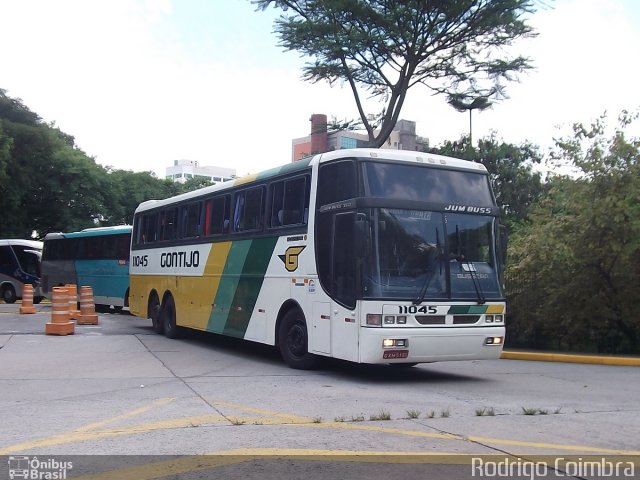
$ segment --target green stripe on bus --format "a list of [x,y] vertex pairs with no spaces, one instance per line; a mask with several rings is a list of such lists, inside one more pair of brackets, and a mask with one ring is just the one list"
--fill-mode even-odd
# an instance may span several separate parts
[[261,172],[257,174],[257,180],[263,180],[274,176],[293,172],[304,169],[309,165],[312,157],[307,157],[309,158],[304,159],[284,165],[280,167],[274,168]]
[[277,242],[277,237],[253,240],[245,261],[241,277],[238,283],[237,287],[223,333],[235,337],[244,337],[260,291],[263,283],[265,274]]
[[451,306],[448,312],[449,315],[458,314],[484,314],[487,309],[487,305],[455,305]]
[[207,330],[216,333],[223,333],[236,291],[248,252],[249,252],[252,240],[243,240],[241,241],[234,241],[228,254],[223,272],[207,327]]

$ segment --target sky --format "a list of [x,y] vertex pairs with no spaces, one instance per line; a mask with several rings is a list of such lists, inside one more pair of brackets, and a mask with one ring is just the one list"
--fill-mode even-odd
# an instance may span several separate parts
[[[322,113],[341,119],[358,117],[354,101],[347,85],[312,84],[301,80],[301,68],[305,61],[297,52],[284,52],[272,30],[278,10],[259,11],[247,0],[0,0],[0,86],[46,121],[75,137],[77,146],[102,165],[119,169],[154,172],[162,178],[175,159],[193,160],[205,165],[235,168],[240,176],[290,162],[293,138],[309,135],[311,113]],[[589,123],[606,112],[612,124],[622,109],[640,109],[638,48],[640,44],[640,3],[635,0],[544,0],[529,21],[539,36],[516,43],[513,50],[532,59],[534,69],[506,86],[509,98],[482,112],[473,113],[473,139],[495,133],[502,140],[518,144],[529,141],[547,150],[554,138],[568,135],[573,122]],[[459,113],[425,87],[419,85],[410,89],[400,117],[416,122],[417,135],[428,138],[433,146],[469,133],[468,113]]]

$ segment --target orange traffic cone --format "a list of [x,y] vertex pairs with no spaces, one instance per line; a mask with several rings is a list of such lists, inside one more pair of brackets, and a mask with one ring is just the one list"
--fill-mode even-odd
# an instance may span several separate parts
[[77,307],[78,301],[78,297],[77,286],[74,284],[66,284],[64,288],[67,288],[68,301],[69,305],[69,319],[71,320],[79,318],[80,312]]
[[45,328],[45,334],[50,335],[63,335],[74,334],[75,326],[74,322],[69,321],[69,309],[68,292],[66,288],[62,287],[54,287],[52,294],[52,307],[51,322],[46,323]]
[[30,284],[25,284],[23,288],[22,295],[22,303],[18,313],[23,314],[35,314],[36,310],[33,304],[33,300],[34,292],[33,286]]
[[77,323],[80,325],[98,325],[98,316],[95,311],[95,306],[92,288],[89,286],[81,286],[80,291],[80,314],[77,319]]

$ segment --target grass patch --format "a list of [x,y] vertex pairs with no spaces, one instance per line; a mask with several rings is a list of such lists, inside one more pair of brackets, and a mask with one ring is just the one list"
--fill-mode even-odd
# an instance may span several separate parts
[[[546,409],[536,408],[529,408],[521,407],[524,415],[546,415],[550,412]],[[557,409],[555,413],[559,413],[560,409]]]
[[475,411],[476,416],[495,416],[495,411],[493,407],[487,408],[483,407],[481,408],[477,408]]
[[375,415],[370,415],[370,420],[373,421],[387,420],[391,420],[391,415],[388,411],[382,410],[377,414]]
[[441,411],[441,418],[449,418],[450,414],[449,408]]
[[416,410],[408,410],[407,413],[408,418],[412,419],[416,419],[420,416],[421,412]]

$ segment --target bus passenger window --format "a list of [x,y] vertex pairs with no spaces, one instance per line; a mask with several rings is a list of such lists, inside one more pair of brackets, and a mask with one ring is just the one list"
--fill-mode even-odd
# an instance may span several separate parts
[[255,230],[259,230],[262,226],[263,204],[263,196],[264,190],[261,186],[243,191],[237,193],[235,198],[234,219],[234,231],[239,232]]
[[320,167],[318,184],[317,203],[318,207],[336,202],[353,198],[357,196],[357,188],[355,162],[348,160],[334,163],[325,164]]
[[230,196],[228,195],[218,197],[214,198],[208,202],[207,207],[208,212],[207,215],[207,220],[208,224],[207,235],[221,235],[229,232],[230,210]]
[[147,214],[142,217],[142,223],[140,244],[146,244],[153,243],[158,240],[158,215],[156,212],[151,214]]
[[172,240],[176,239],[176,234],[177,212],[177,208],[170,208],[160,213],[160,240]]
[[309,185],[307,176],[276,182],[272,186],[271,227],[298,225],[306,223],[307,219],[309,199]]
[[194,203],[181,207],[182,225],[182,238],[194,238],[200,236],[200,220],[201,204],[199,201],[198,203]]

